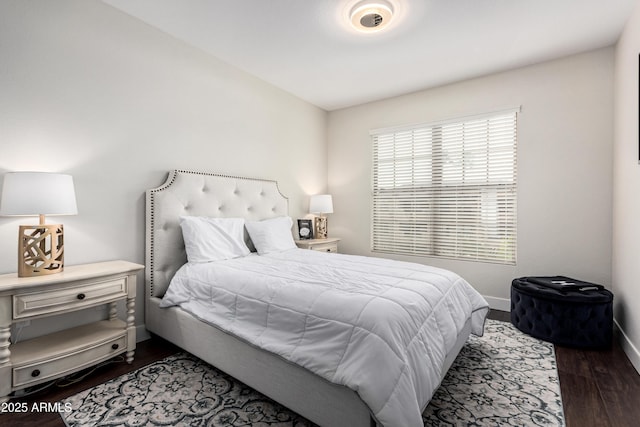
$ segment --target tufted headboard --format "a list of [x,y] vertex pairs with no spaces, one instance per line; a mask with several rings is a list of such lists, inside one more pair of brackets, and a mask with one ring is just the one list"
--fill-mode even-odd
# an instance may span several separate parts
[[163,296],[173,275],[186,261],[186,254],[179,221],[179,216],[240,217],[251,220],[257,220],[288,215],[288,199],[281,194],[276,181],[218,175],[209,173],[174,170],[169,173],[166,182],[159,187],[146,191],[146,264],[145,275],[147,298]]

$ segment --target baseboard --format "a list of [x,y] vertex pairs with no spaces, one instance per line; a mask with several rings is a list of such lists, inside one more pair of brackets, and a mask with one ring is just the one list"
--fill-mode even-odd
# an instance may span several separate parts
[[640,351],[634,345],[616,320],[614,318],[614,324],[616,328],[620,334],[620,344],[623,350],[634,367],[640,375]]
[[503,311],[510,312],[510,299],[501,298],[486,296],[484,296],[485,300],[488,302],[491,309]]

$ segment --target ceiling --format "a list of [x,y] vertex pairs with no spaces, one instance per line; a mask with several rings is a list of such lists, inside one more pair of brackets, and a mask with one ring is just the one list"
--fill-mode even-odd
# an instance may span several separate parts
[[328,111],[395,96],[607,46],[616,42],[637,0],[389,0],[395,8],[393,19],[384,31],[373,33],[356,32],[348,22],[349,11],[358,0],[102,0],[107,3],[179,39]]

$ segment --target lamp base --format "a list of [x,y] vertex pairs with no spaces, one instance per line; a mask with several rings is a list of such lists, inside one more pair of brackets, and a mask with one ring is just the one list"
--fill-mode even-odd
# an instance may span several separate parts
[[59,273],[63,271],[63,266],[64,262],[63,228],[62,224],[51,225],[39,224],[40,225],[21,226],[19,227],[18,272],[18,277],[28,277],[45,275]]
[[318,239],[326,239],[327,237],[327,218],[323,216],[319,216],[315,218],[315,229],[316,227],[315,233],[316,231],[315,238]]

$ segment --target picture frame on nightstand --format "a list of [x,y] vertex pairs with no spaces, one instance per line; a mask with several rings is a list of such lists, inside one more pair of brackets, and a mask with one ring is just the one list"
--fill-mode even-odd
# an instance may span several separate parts
[[297,222],[298,222],[299,240],[306,240],[313,239],[313,219],[298,219]]

